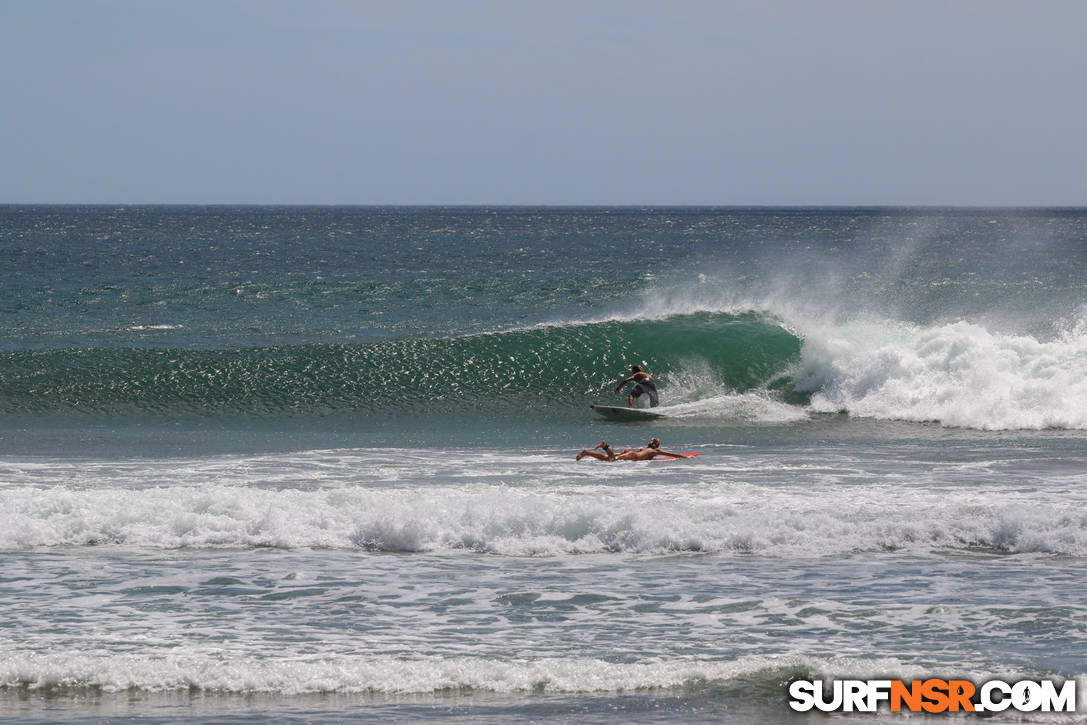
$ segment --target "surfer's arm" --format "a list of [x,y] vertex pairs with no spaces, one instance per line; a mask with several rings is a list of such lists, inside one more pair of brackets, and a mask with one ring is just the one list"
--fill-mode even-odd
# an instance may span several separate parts
[[651,377],[647,373],[642,372],[636,373],[626,378],[619,383],[614,390],[616,393],[620,391],[623,386],[630,382],[639,380],[641,378],[639,376]]

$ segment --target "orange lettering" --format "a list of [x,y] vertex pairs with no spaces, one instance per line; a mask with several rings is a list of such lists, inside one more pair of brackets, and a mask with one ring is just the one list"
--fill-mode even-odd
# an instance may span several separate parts
[[921,681],[917,680],[912,680],[909,688],[903,681],[895,680],[891,682],[890,695],[890,708],[892,712],[900,712],[904,701],[909,711],[916,712],[921,710],[922,704],[921,689],[920,687]]
[[941,713],[946,711],[948,707],[948,697],[946,693],[948,689],[948,683],[942,679],[928,679],[922,683],[921,691],[923,696],[927,701],[922,704],[923,710],[930,713]]
[[949,709],[954,712],[958,712],[960,708],[965,711],[972,712],[976,709],[970,699],[976,690],[974,684],[966,680],[951,680],[949,683]]

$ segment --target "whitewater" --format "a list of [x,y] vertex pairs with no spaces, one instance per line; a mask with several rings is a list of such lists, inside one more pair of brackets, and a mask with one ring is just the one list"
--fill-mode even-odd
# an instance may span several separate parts
[[[787,458],[751,452],[750,446],[702,445],[707,460],[618,473],[603,466],[592,468],[544,449],[523,455],[425,449],[312,451],[288,456],[116,464],[7,463],[0,473],[11,486],[1,497],[0,544],[5,550],[112,545],[154,550],[269,547],[282,550],[315,549],[382,552],[472,552],[519,556],[619,553],[663,555],[678,553],[751,554],[797,559],[895,551],[916,554],[1037,552],[1087,556],[1087,516],[1082,495],[1069,490],[1079,479],[1078,472],[1019,477],[1020,488],[1009,493],[986,482],[1021,464],[1025,454],[1006,452],[996,462],[973,455],[957,461],[929,460],[930,469],[902,486],[900,468],[932,454],[919,450],[897,452],[901,460],[892,463],[855,456],[849,470],[834,469],[818,449],[797,450]],[[79,488],[54,486],[57,480],[79,481]],[[727,489],[709,488],[719,481],[728,481]],[[882,508],[880,502],[894,499],[894,508]]]
[[[1087,555],[1087,213],[1081,210],[576,208],[0,207],[0,720],[24,722],[310,722],[315,721],[806,722],[785,705],[790,680],[840,677],[1077,678],[1086,691]],[[624,404],[611,388],[639,363],[657,377],[665,417],[651,423],[611,424],[589,410],[590,403]],[[640,446],[655,435],[668,450],[698,450],[698,459],[636,463],[575,462],[575,453],[606,439],[615,447]],[[1044,714],[1004,714],[995,722],[1046,721]]]

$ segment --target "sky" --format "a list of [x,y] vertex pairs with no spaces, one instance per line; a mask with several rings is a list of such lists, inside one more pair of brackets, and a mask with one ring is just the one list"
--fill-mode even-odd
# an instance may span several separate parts
[[0,0],[0,203],[723,205],[860,205],[1087,206],[1087,3],[1080,0],[757,0],[753,1],[421,0]]

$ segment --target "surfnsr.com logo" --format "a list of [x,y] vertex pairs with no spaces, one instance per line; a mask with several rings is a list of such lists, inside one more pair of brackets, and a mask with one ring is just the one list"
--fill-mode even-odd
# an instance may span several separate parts
[[1001,712],[1009,709],[1021,712],[1076,712],[1076,680],[1068,679],[1059,684],[1054,680],[1023,680],[1011,683],[993,679],[978,686],[968,680],[929,679],[908,681],[884,679],[861,680],[857,679],[830,680],[826,688],[822,680],[796,680],[789,685],[789,705],[793,711],[806,712],[814,709],[825,712],[875,712],[885,704],[893,712],[916,712],[933,713],[956,712]]

